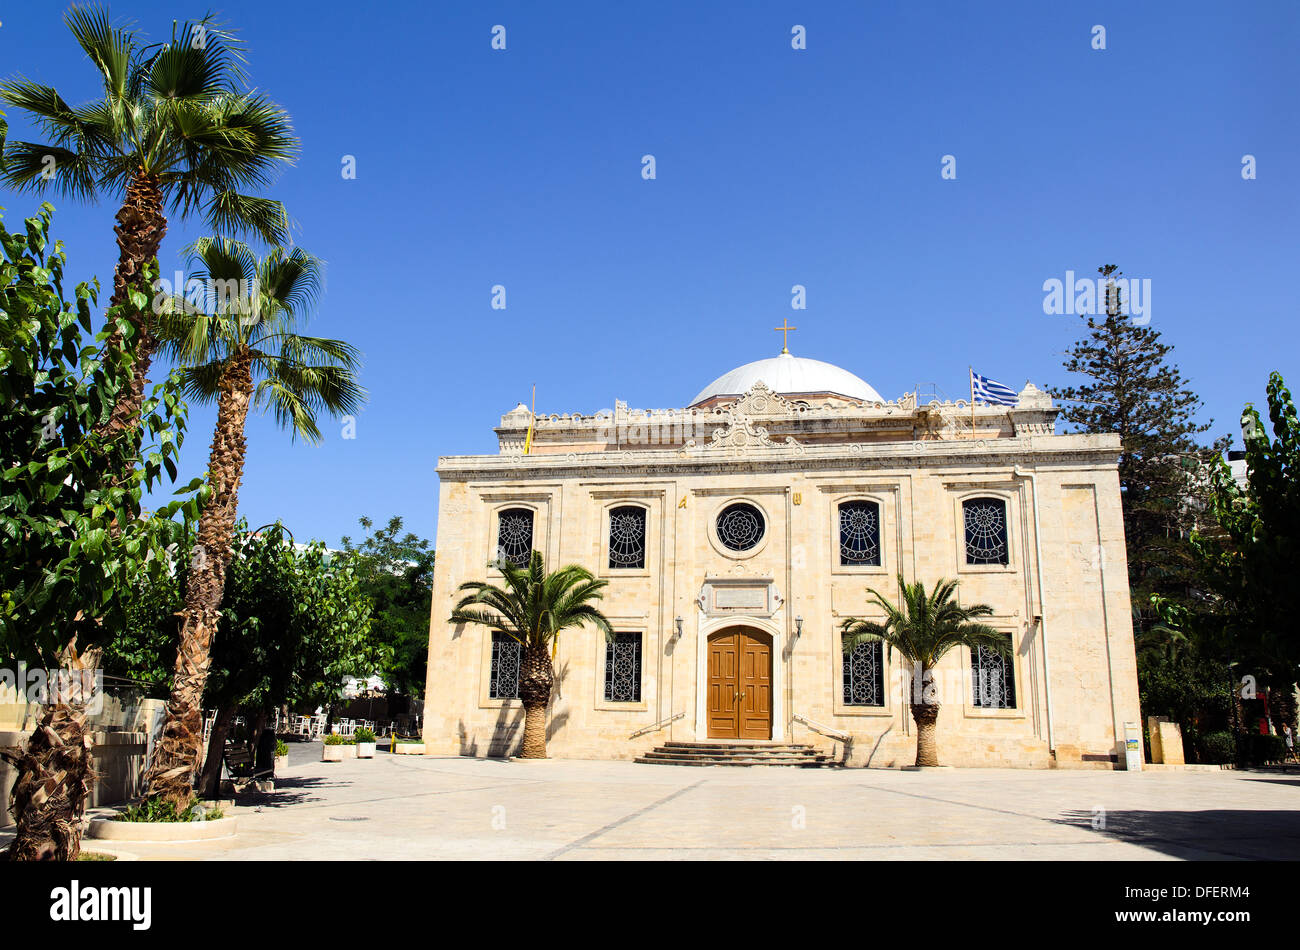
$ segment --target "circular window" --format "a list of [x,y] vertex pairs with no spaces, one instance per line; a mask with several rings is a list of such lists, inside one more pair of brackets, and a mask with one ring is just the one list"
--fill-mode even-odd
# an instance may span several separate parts
[[741,502],[729,505],[722,510],[718,516],[716,526],[718,540],[728,549],[739,552],[751,550],[761,541],[765,532],[765,522],[762,514],[755,506],[748,503]]

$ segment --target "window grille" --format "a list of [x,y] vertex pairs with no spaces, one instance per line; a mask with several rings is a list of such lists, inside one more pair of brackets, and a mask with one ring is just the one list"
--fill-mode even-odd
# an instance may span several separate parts
[[719,514],[716,524],[717,535],[720,542],[730,550],[741,552],[754,548],[765,534],[765,522],[762,514],[755,506],[742,502],[729,505]]
[[839,507],[840,549],[840,563],[847,566],[868,565],[881,565],[879,505],[868,501],[843,502]]
[[1013,658],[1010,654],[1003,656],[981,645],[972,651],[972,673],[973,705],[980,708],[1009,709],[1016,707]]
[[528,565],[533,547],[533,511],[517,508],[500,511],[498,518],[498,557],[522,567]]
[[642,639],[640,633],[616,633],[612,642],[606,641],[605,685],[604,696],[606,702],[641,702]]
[[492,637],[489,697],[493,699],[509,699],[518,698],[522,647],[520,643],[505,633],[493,632]]
[[634,505],[612,509],[609,516],[609,568],[643,568],[645,564],[646,540],[646,509]]
[[981,498],[963,502],[966,562],[973,565],[1008,564],[1008,536],[1006,503],[1000,499],[992,498]]
[[843,705],[862,706],[884,706],[884,683],[883,644],[879,641],[866,641],[859,644],[851,650],[843,649]]

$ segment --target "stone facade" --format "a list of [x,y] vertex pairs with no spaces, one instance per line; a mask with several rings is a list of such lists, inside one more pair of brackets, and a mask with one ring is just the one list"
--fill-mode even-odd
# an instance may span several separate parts
[[[961,602],[992,605],[991,624],[1012,638],[1015,702],[1006,709],[975,705],[972,659],[964,648],[950,652],[937,671],[940,760],[958,766],[1122,768],[1123,723],[1140,718],[1114,436],[1055,435],[1055,410],[1046,394],[1028,385],[1013,408],[902,400],[867,403],[827,393],[788,398],[759,383],[738,398],[710,398],[686,410],[538,416],[530,454],[522,454],[531,414],[522,406],[501,418],[499,455],[441,457],[437,548],[424,728],[427,755],[504,755],[518,750],[524,714],[517,700],[491,698],[492,637],[484,628],[447,623],[460,582],[500,577],[487,563],[497,555],[499,512],[519,508],[532,512],[533,544],[551,566],[579,562],[610,582],[602,608],[617,630],[641,638],[640,699],[610,702],[605,693],[606,643],[594,630],[565,632],[558,645],[549,745],[551,756],[630,759],[667,740],[706,740],[707,638],[741,624],[771,646],[771,739],[812,744],[851,765],[910,766],[915,754],[915,727],[907,708],[912,688],[896,654],[885,660],[884,695],[878,706],[846,704],[839,624],[849,616],[873,616],[868,587],[897,601],[897,575],[931,585],[941,578],[957,578]],[[963,501],[993,498],[1005,511],[1006,563],[968,564]],[[879,564],[842,565],[839,504],[867,500],[878,513]],[[631,569],[609,567],[610,510],[627,505],[645,510],[645,564]],[[754,505],[764,517],[764,537],[748,551],[730,550],[717,535],[718,512],[737,501]]]

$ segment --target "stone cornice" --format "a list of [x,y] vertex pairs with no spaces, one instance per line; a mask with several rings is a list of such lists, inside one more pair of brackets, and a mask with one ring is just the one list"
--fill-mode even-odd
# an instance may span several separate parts
[[910,468],[932,469],[964,464],[984,467],[1007,464],[1102,467],[1116,467],[1120,448],[1119,437],[1113,434],[1071,435],[1040,435],[972,440],[938,440],[820,445],[781,444],[732,446],[686,446],[679,449],[650,449],[533,455],[509,454],[440,457],[437,470],[441,478],[459,480],[482,478],[498,480],[551,479],[612,473],[621,476],[670,476],[735,471],[813,471],[851,468],[862,470]]
[[974,424],[983,430],[1002,428],[1019,436],[1052,434],[1059,409],[1052,407],[1050,397],[1028,383],[1015,407],[978,405],[973,408],[964,400],[918,404],[914,393],[893,401],[808,404],[779,395],[760,382],[741,397],[729,403],[711,408],[636,410],[618,401],[613,409],[590,414],[554,414],[533,416],[521,405],[501,418],[501,425],[495,428],[502,456],[520,454],[531,422],[535,445],[547,454],[561,450],[566,444],[589,448],[596,444],[617,455],[625,445],[671,447],[729,439],[737,432],[756,433],[758,442],[767,437],[775,442],[802,441],[805,436],[837,436],[850,445],[856,432],[928,433],[945,438],[958,438]]

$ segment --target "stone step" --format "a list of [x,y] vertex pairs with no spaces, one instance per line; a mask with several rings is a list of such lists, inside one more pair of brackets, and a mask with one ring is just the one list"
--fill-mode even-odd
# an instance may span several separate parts
[[643,754],[652,757],[671,757],[675,758],[694,757],[725,759],[749,759],[778,761],[818,759],[824,757],[811,750],[799,752],[767,752],[761,753],[743,752],[723,754],[718,754],[705,751],[695,751],[689,752],[677,749],[664,749],[660,748]]
[[807,744],[786,743],[767,741],[741,742],[724,741],[710,742],[688,741],[669,741],[664,744],[665,748],[693,750],[726,750],[759,751],[802,750],[815,751],[815,747]]
[[633,761],[644,764],[688,765],[816,767],[836,764],[812,745],[767,740],[739,741],[718,740],[714,741],[671,741],[643,754]]
[[832,764],[825,756],[802,758],[786,758],[782,759],[768,758],[714,757],[699,755],[656,755],[647,753],[633,760],[641,764],[679,765],[688,766],[752,767],[791,767],[814,768]]

